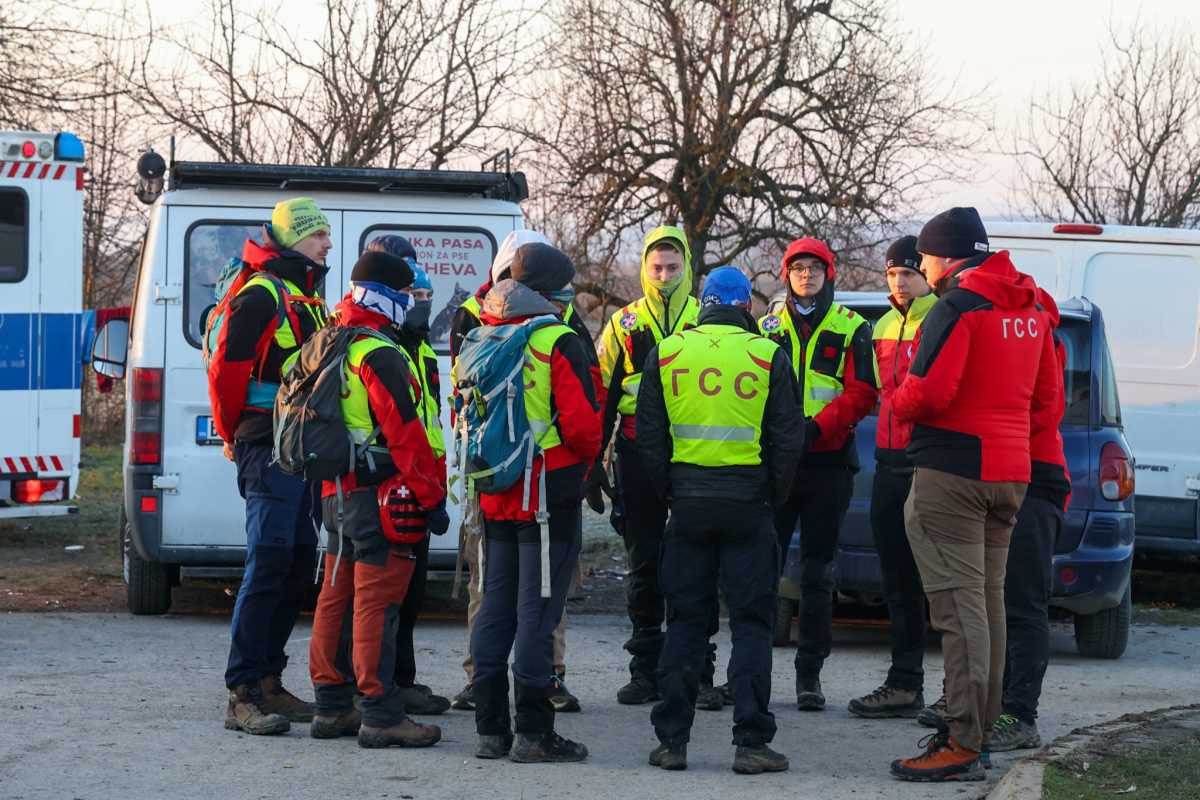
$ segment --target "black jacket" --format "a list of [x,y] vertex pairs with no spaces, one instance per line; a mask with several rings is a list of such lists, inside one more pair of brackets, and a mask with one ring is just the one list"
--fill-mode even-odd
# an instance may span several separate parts
[[[652,484],[660,495],[669,500],[676,498],[720,498],[775,505],[786,501],[804,445],[804,423],[798,385],[788,357],[783,348],[776,349],[771,363],[767,403],[764,412],[761,441],[764,462],[758,466],[739,465],[708,467],[683,463],[671,463],[672,442],[658,363],[658,350],[656,346],[648,356],[639,389],[636,418],[636,441]],[[733,306],[710,306],[702,309],[697,324],[734,325],[757,334],[756,323],[747,312]]]

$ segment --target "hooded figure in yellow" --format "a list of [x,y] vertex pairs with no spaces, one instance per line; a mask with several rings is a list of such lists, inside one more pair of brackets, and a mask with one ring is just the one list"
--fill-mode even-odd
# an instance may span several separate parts
[[[648,480],[635,441],[635,417],[638,389],[647,357],[664,338],[696,324],[700,304],[692,295],[691,251],[684,231],[674,226],[661,226],[647,233],[642,250],[640,277],[643,296],[616,312],[603,329],[598,350],[603,385],[606,390],[603,421],[603,440],[606,444],[617,427],[615,450],[615,494],[610,521],[624,540],[628,555],[627,604],[633,631],[624,648],[631,653],[631,681],[618,691],[618,702],[633,705],[651,702],[658,697],[656,670],[663,642],[664,600],[657,579],[658,555],[667,517],[667,507]],[[715,647],[710,646],[696,707],[716,710],[722,707],[722,698],[712,684]],[[716,633],[717,610],[714,606],[711,633]]]

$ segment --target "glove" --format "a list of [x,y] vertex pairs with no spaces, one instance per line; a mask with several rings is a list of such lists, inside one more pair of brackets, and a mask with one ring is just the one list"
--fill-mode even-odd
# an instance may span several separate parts
[[597,514],[603,514],[605,510],[603,495],[603,485],[606,481],[605,470],[602,463],[597,461],[590,470],[584,482],[584,497],[589,507]]
[[807,454],[819,438],[821,434],[821,429],[814,419],[810,419],[805,423],[804,434],[804,452]]
[[433,535],[440,536],[446,533],[450,524],[450,519],[446,509],[446,504],[444,499],[438,506],[426,512],[426,521],[429,532]]

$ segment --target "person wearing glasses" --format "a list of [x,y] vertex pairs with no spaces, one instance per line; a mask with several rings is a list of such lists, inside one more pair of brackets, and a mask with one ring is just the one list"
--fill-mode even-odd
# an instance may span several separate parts
[[776,510],[775,525],[781,550],[780,566],[785,573],[790,542],[799,523],[801,605],[798,648],[795,656],[797,705],[800,710],[819,711],[826,705],[820,682],[820,671],[831,650],[833,585],[832,570],[840,529],[849,506],[858,465],[854,428],[875,406],[878,389],[873,358],[871,325],[864,318],[834,301],[835,256],[826,243],[814,238],[800,238],[790,243],[781,262],[781,277],[787,295],[778,307],[759,321],[760,332],[781,346],[789,356],[800,387],[805,423],[805,452],[786,502]]

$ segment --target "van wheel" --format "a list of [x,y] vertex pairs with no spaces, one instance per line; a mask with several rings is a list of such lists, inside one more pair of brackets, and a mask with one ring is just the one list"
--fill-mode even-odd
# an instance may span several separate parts
[[130,542],[131,532],[130,525],[122,511],[121,520],[121,549],[123,560],[123,571],[127,587],[127,605],[130,612],[136,615],[159,615],[167,612],[171,605],[171,570],[169,566],[156,562],[150,562],[142,559]]
[[1078,652],[1085,657],[1111,659],[1120,658],[1125,651],[1128,643],[1132,612],[1131,589],[1127,586],[1121,601],[1116,607],[1088,615],[1074,615],[1075,636]]
[[781,595],[777,595],[776,608],[776,617],[772,643],[776,646],[788,646],[791,642],[791,630],[792,622],[797,610],[797,602]]

